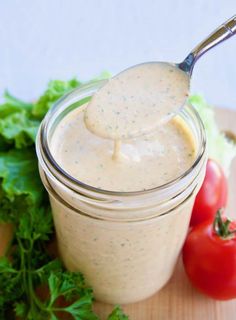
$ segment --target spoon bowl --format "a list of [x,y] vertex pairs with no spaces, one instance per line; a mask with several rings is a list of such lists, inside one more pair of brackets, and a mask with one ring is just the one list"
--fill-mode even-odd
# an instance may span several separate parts
[[129,68],[123,71],[109,80],[93,97],[91,101],[86,108],[84,120],[87,127],[91,132],[103,138],[115,140],[125,140],[137,138],[138,136],[150,134],[180,111],[185,104],[190,90],[191,77],[195,63],[201,56],[209,50],[225,40],[236,34],[236,15],[219,27],[189,53],[183,62],[176,64],[165,62],[153,62],[140,64]]

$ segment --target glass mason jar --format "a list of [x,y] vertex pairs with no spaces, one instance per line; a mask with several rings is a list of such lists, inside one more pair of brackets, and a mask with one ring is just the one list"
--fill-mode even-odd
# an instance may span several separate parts
[[206,160],[206,143],[203,125],[196,111],[189,105],[184,107],[178,116],[191,133],[195,141],[196,149],[196,158],[191,168],[169,183],[152,189],[138,192],[118,192],[106,191],[87,185],[71,176],[59,166],[50,151],[50,141],[57,125],[68,113],[89,101],[91,97],[107,80],[103,80],[84,85],[65,96],[48,112],[41,125],[37,138],[36,146],[41,178],[49,194],[53,215],[60,255],[67,269],[74,271],[80,271],[84,274],[88,284],[92,286],[96,299],[104,302],[125,304],[142,300],[152,295],[166,284],[172,274],[187,233],[191,212],[195,197],[202,183],[205,174]]

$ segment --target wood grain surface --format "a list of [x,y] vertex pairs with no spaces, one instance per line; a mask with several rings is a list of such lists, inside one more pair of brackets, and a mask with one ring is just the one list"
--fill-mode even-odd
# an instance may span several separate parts
[[[152,297],[144,301],[134,304],[123,306],[124,311],[128,314],[131,320],[236,320],[236,299],[225,302],[215,301],[199,293],[192,287],[187,278],[183,269],[182,262],[180,257],[173,276],[167,285],[162,290]],[[227,208],[227,214],[233,218],[236,217],[236,158],[232,164],[230,177],[229,178],[229,202]],[[232,110],[218,109],[217,112],[217,120],[221,129],[224,130],[230,130],[236,134],[236,112]],[[112,310],[112,306],[100,303],[96,303],[95,309],[102,319],[105,319],[108,314]]]

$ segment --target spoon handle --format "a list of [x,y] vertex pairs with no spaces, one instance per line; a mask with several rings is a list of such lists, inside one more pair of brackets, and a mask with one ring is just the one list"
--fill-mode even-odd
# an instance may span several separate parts
[[233,17],[228,20],[220,26],[204,40],[193,49],[190,54],[186,57],[184,61],[178,65],[180,69],[181,69],[186,72],[188,72],[191,76],[193,68],[197,60],[205,53],[212,48],[225,40],[226,40],[234,35],[236,35],[236,15],[233,16]]

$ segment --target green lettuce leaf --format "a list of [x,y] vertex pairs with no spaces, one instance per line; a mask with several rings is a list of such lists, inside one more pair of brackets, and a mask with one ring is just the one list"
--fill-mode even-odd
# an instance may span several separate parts
[[73,79],[68,81],[54,80],[49,82],[47,90],[44,93],[34,105],[32,112],[35,117],[42,119],[47,112],[57,100],[67,93],[78,87],[82,83],[77,80],[77,79]]
[[[42,119],[55,102],[63,96],[81,85],[82,83],[76,79],[72,79],[68,81],[54,80],[49,82],[47,89],[37,101],[33,103],[26,103],[16,98],[6,91],[4,97],[4,103],[0,105],[0,152],[9,150],[11,148],[22,149],[34,145],[39,126]],[[104,72],[98,77],[87,83],[91,83],[100,79],[105,79],[110,77],[109,72]]]
[[2,180],[1,187],[6,193],[9,199],[13,200],[15,196],[23,195],[27,195],[27,200],[30,205],[37,203],[41,201],[44,190],[43,186],[40,179],[38,172],[38,166],[35,151],[32,147],[31,149],[15,150],[11,150],[5,153],[0,153],[0,177]]
[[52,105],[66,93],[67,93],[80,85],[81,83],[75,79],[67,81],[54,80],[50,82],[47,89],[39,99],[34,103],[26,103],[16,98],[7,92],[4,95],[5,102],[0,107],[0,151],[4,151],[7,150],[13,146],[17,149],[21,149],[30,146],[34,145],[36,137],[41,120]]
[[0,105],[0,151],[4,151],[12,147],[14,147],[18,149],[33,145],[35,140],[36,135],[40,124],[40,120],[33,118],[32,112],[33,104],[26,103],[14,97],[7,92],[5,92],[4,97],[5,101],[4,104]]
[[224,133],[221,132],[216,122],[214,108],[207,103],[204,98],[198,95],[194,95],[190,97],[189,102],[195,107],[199,114],[203,122],[206,132],[207,141],[209,158],[211,158],[219,162],[222,166],[227,176],[229,175],[230,167],[231,163],[233,159],[236,155],[236,145],[225,137]]
[[29,103],[22,101],[19,99],[13,96],[7,91],[6,90],[3,97],[5,101],[3,105],[0,106],[0,118],[4,118],[6,116],[15,112],[20,112],[24,110],[25,111],[31,112],[33,105],[32,103]]
[[34,147],[20,150],[13,149],[7,152],[0,152],[0,221],[15,221],[19,215],[28,211],[28,208],[33,208],[38,206],[46,197],[46,193],[41,182],[38,171],[37,159],[36,157]]
[[[36,117],[40,119],[42,119],[50,108],[52,107],[57,100],[74,89],[79,87],[83,83],[74,78],[68,81],[54,80],[49,82],[48,87],[41,97],[38,100],[34,105],[33,107],[32,114]],[[99,76],[88,82],[86,83],[92,83],[98,80],[106,79],[112,76],[111,75],[110,73],[105,71],[106,72],[102,72]]]
[[30,118],[27,112],[22,111],[13,113],[2,119],[0,119],[0,133],[7,143],[11,144],[14,141],[16,149],[18,149],[33,145],[35,140],[40,123],[39,120],[30,119]]

